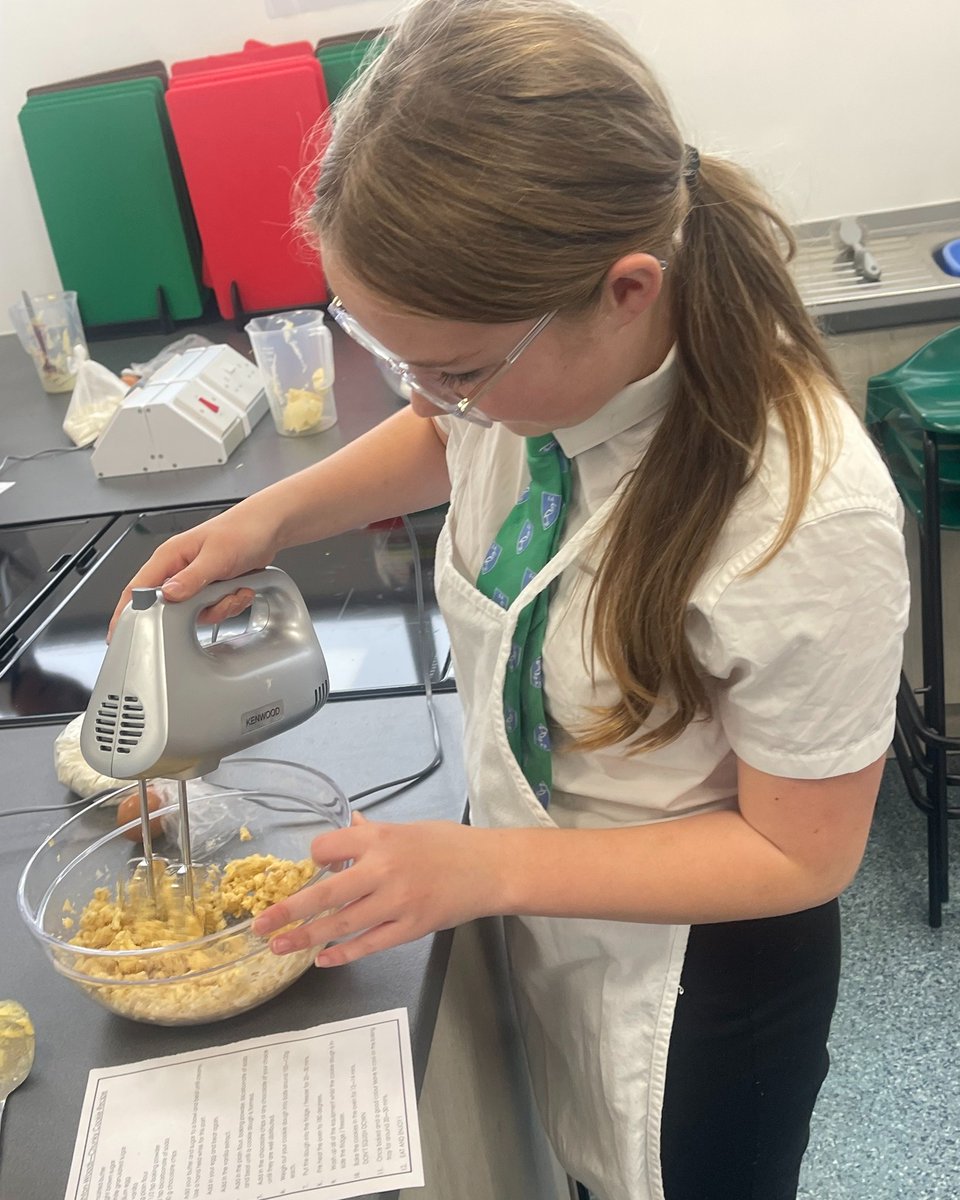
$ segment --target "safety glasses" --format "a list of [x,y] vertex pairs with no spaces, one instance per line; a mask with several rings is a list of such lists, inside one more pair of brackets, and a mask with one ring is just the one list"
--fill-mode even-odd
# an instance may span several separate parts
[[409,388],[422,396],[431,404],[443,411],[474,423],[489,427],[493,423],[474,406],[517,360],[557,314],[555,310],[541,317],[501,362],[467,394],[463,394],[450,377],[441,371],[413,367],[394,356],[356,321],[335,296],[328,305],[328,313],[347,334],[376,358]]

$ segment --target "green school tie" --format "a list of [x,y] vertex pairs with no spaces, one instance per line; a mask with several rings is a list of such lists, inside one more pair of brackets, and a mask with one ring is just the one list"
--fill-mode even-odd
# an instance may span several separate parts
[[[531,477],[487,552],[477,582],[478,590],[506,609],[552,557],[558,548],[569,494],[569,463],[552,434],[526,439],[527,460]],[[527,781],[545,807],[549,804],[552,781],[551,748],[544,703],[542,651],[547,621],[550,587],[543,589],[519,616],[506,671],[503,696],[505,725],[509,744]]]

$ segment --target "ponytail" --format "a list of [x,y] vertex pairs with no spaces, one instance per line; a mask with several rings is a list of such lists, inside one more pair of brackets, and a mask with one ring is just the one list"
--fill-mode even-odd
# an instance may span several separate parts
[[713,156],[691,161],[689,150],[680,185],[688,191],[689,205],[680,233],[680,245],[671,269],[673,313],[678,353],[678,388],[649,449],[626,488],[611,521],[611,534],[592,590],[595,594],[594,650],[620,686],[621,701],[601,713],[577,741],[580,748],[597,748],[632,737],[649,721],[656,705],[665,702],[663,718],[631,743],[635,751],[657,748],[675,739],[690,722],[709,711],[709,698],[685,636],[686,606],[739,493],[755,473],[762,456],[771,407],[782,424],[789,449],[790,482],[787,508],[772,543],[754,570],[759,570],[778,552],[797,525],[811,488],[817,431],[828,442],[831,430],[824,383],[841,393],[842,388],[786,267],[796,247],[791,231],[742,169]]

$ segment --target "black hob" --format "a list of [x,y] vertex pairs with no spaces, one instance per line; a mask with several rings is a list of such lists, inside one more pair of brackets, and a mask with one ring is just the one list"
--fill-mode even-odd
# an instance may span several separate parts
[[31,609],[57,588],[69,570],[78,566],[82,569],[95,555],[93,545],[113,522],[115,517],[86,517],[60,523],[15,526],[0,530],[0,663],[5,658],[4,643],[8,632],[22,622]]
[[[105,626],[123,587],[163,540],[216,514],[221,508],[196,508],[36,527],[25,540],[24,530],[0,530],[0,586],[6,578],[7,594],[0,592],[0,614],[8,614],[0,627],[0,725],[60,721],[85,709],[103,657]],[[283,552],[274,561],[296,581],[308,606],[328,664],[332,700],[422,692],[427,677],[435,688],[452,691],[454,684],[449,668],[449,641],[436,604],[433,583],[434,548],[444,514],[440,508],[411,517],[415,546],[401,522],[392,522]],[[415,556],[421,563],[424,599],[422,628],[415,589]],[[245,626],[245,616],[220,628],[223,637]]]

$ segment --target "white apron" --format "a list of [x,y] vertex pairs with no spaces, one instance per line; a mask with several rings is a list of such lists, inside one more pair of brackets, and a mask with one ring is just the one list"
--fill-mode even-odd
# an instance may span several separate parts
[[[546,1130],[562,1167],[605,1200],[664,1200],[659,1151],[660,1122],[670,1034],[689,927],[581,919],[510,917],[504,921],[514,990],[534,1090]],[[509,747],[504,726],[502,696],[505,670],[519,611],[579,556],[602,526],[616,500],[615,494],[567,541],[508,611],[480,593],[458,563],[449,524],[456,520],[453,508],[438,541],[435,578],[438,600],[448,626],[459,691],[465,714],[465,757],[472,824],[490,827],[557,827],[527,783]]]

